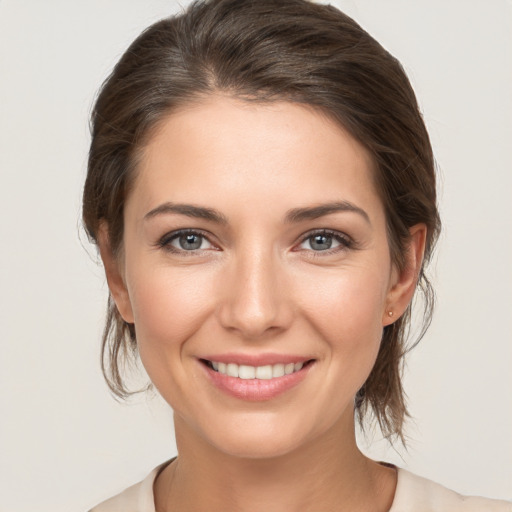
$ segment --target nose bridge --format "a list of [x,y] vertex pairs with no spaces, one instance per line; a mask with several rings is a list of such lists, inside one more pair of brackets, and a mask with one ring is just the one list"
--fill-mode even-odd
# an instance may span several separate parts
[[271,246],[251,244],[236,254],[231,263],[225,285],[224,299],[221,305],[221,321],[226,328],[236,330],[246,338],[255,338],[261,336],[271,330],[276,331],[286,328],[290,320],[290,307],[283,281],[282,263]]

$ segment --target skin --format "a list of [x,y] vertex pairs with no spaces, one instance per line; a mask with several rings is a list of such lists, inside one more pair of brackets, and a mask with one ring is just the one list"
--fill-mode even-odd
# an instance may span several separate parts
[[[369,460],[357,449],[354,432],[354,396],[370,373],[378,352],[383,327],[402,315],[413,295],[424,247],[425,225],[412,227],[406,269],[398,273],[390,258],[384,210],[372,180],[373,164],[365,149],[338,125],[312,109],[289,103],[257,104],[215,95],[168,115],[146,144],[135,183],[124,210],[125,231],[121,256],[113,258],[104,224],[100,234],[100,247],[111,292],[124,320],[135,324],[141,359],[153,383],[174,411],[179,460],[166,467],[154,484],[157,511],[309,511],[316,510],[387,511],[392,504],[396,483],[396,471]],[[254,402],[230,396],[211,384],[198,357],[228,352],[251,354],[271,353],[300,355],[314,360],[305,378],[295,387],[269,400]],[[170,201],[214,209],[226,219],[224,224],[175,212],[153,212]],[[344,210],[290,222],[284,219],[291,209],[319,206],[328,203],[347,203],[365,212]],[[199,232],[200,250],[183,249],[174,231],[191,228]],[[331,249],[319,250],[312,235],[327,229]]]

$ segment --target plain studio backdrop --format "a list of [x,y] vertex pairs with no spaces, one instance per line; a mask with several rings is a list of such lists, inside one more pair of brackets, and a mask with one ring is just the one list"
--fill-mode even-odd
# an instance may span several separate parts
[[[45,0],[0,0],[0,291],[0,510],[6,512],[83,511],[144,477],[154,466],[176,454],[170,410],[159,397],[141,395],[126,406],[112,400],[99,372],[99,349],[107,292],[102,269],[80,230],[80,200],[89,140],[88,117],[96,91],[129,43],[149,24],[180,9],[176,2],[160,0]],[[431,329],[408,359],[405,383],[414,420],[409,424],[409,451],[389,449],[376,433],[360,443],[372,457],[387,460],[462,492],[512,499],[512,160],[511,156],[512,2],[503,0],[386,0],[335,1],[402,62],[416,90],[430,132],[440,171],[440,205],[444,228],[433,271],[439,301]]]

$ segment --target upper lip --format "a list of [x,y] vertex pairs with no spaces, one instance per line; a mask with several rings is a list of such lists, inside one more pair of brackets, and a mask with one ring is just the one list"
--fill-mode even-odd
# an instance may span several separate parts
[[199,358],[205,360],[227,364],[232,363],[240,365],[255,366],[255,367],[260,366],[280,364],[298,363],[303,362],[304,363],[314,358],[306,356],[287,354],[266,353],[264,354],[249,354],[227,353],[217,354],[207,355]]

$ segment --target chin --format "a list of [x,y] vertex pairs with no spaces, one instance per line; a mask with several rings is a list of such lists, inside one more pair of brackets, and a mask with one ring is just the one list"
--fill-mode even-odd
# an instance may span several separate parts
[[308,425],[307,418],[283,418],[283,414],[271,414],[265,413],[242,414],[235,418],[231,417],[229,422],[214,420],[202,425],[199,429],[200,436],[215,450],[231,457],[251,459],[269,459],[286,455],[303,448],[309,444],[315,439],[322,436],[322,432],[315,432],[314,425]]
[[254,435],[234,436],[226,436],[230,438],[212,440],[213,446],[218,450],[229,456],[238,458],[249,459],[270,459],[286,455],[293,452],[303,444],[298,440],[293,441],[285,436],[265,435],[260,432],[255,432]]

